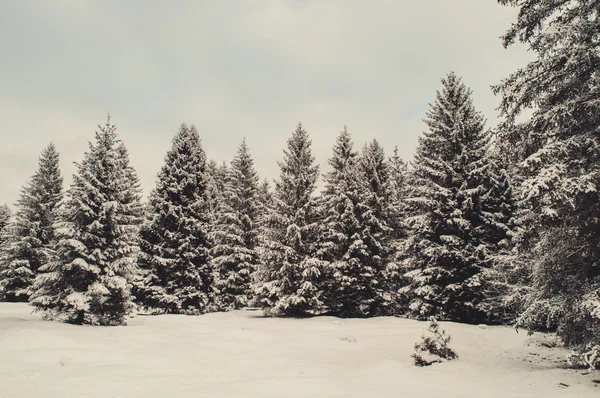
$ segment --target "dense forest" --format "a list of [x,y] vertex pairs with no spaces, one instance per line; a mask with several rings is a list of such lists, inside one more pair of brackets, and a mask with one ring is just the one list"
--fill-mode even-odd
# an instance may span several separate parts
[[279,177],[272,183],[261,179],[254,168],[250,142],[242,141],[229,164],[210,160],[194,125],[180,124],[148,200],[144,200],[136,171],[110,117],[96,131],[69,187],[63,187],[57,148],[51,143],[41,152],[38,169],[23,187],[14,215],[7,206],[0,207],[0,298],[7,302],[27,301],[47,318],[80,324],[121,325],[136,311],[194,315],[253,306],[262,308],[267,316],[302,317],[324,315],[343,317],[395,316],[471,323],[504,324],[531,330],[556,332],[567,346],[576,348],[583,359],[600,353],[600,7],[595,0],[498,0],[502,5],[519,7],[519,17],[502,38],[505,48],[519,40],[537,57],[491,88],[499,99],[500,125],[488,127],[463,79],[452,72],[444,77],[428,108],[414,158],[405,162],[394,149],[386,151],[376,140],[359,144],[353,141],[351,127],[341,127],[330,156],[328,171],[323,174],[312,153],[309,129],[300,123],[293,130],[279,162]]

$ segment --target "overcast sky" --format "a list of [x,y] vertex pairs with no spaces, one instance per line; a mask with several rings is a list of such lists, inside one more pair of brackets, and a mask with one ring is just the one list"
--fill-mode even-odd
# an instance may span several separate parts
[[402,157],[410,161],[423,128],[422,119],[444,75],[454,69],[474,91],[475,104],[486,116],[490,125],[495,124],[499,99],[489,89],[532,57],[520,46],[504,49],[499,38],[516,16],[516,10],[498,5],[495,0],[245,0],[179,1],[143,0],[4,0],[0,2],[0,188],[0,203],[15,204],[20,188],[36,170],[39,152],[52,140],[57,145],[67,184],[74,170],[73,162],[81,160],[95,129],[109,110],[147,193],[151,188],[173,136],[182,122],[197,125],[209,158],[229,161],[245,135],[261,177],[277,178],[277,160],[281,159],[286,141],[300,120],[311,136],[315,155],[323,170],[338,132],[347,124],[358,146],[376,137],[390,154],[396,144]]

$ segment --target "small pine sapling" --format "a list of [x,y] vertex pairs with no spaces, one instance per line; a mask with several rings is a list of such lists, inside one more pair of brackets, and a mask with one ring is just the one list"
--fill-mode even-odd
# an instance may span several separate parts
[[451,340],[451,336],[446,334],[445,330],[441,329],[435,317],[430,317],[430,324],[427,333],[421,336],[421,342],[415,344],[415,352],[411,357],[413,358],[415,365],[420,367],[432,365],[434,363],[440,363],[444,360],[449,360],[458,359],[458,355],[448,346]]
[[600,345],[587,344],[584,349],[578,351],[574,351],[567,356],[567,361],[570,367],[575,368],[587,368],[589,373],[596,369],[600,370]]

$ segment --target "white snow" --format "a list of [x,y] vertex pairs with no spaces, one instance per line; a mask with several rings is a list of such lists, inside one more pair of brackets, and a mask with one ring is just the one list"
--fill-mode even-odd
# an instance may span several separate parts
[[415,368],[409,355],[428,323],[393,318],[347,319],[324,317],[308,319],[288,319],[262,318],[259,311],[240,311],[193,316],[174,315],[137,316],[125,327],[90,327],[43,321],[25,304],[0,303],[0,397],[16,398],[21,397],[244,397],[346,397],[484,398],[493,397],[600,397],[600,384],[593,382],[600,374],[583,375],[577,371],[562,369],[566,351],[532,344],[544,337],[538,334],[534,339],[507,327],[481,327],[441,322],[440,326],[454,337],[450,345],[457,353],[460,359],[423,368]]

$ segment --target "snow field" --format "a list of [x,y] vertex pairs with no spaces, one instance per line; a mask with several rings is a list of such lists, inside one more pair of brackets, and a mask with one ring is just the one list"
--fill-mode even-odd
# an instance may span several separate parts
[[309,319],[264,318],[259,311],[239,311],[192,316],[172,315],[134,317],[126,327],[89,327],[42,321],[26,304],[0,303],[0,397],[197,397],[413,397],[417,398],[520,397],[595,397],[600,395],[600,386],[592,381],[600,377],[562,368],[566,351],[532,345],[532,338],[507,327],[483,327],[443,322],[439,324],[454,337],[450,345],[459,355],[458,360],[423,368],[415,368],[410,357],[414,345],[428,323],[395,318],[343,319],[320,317]]

